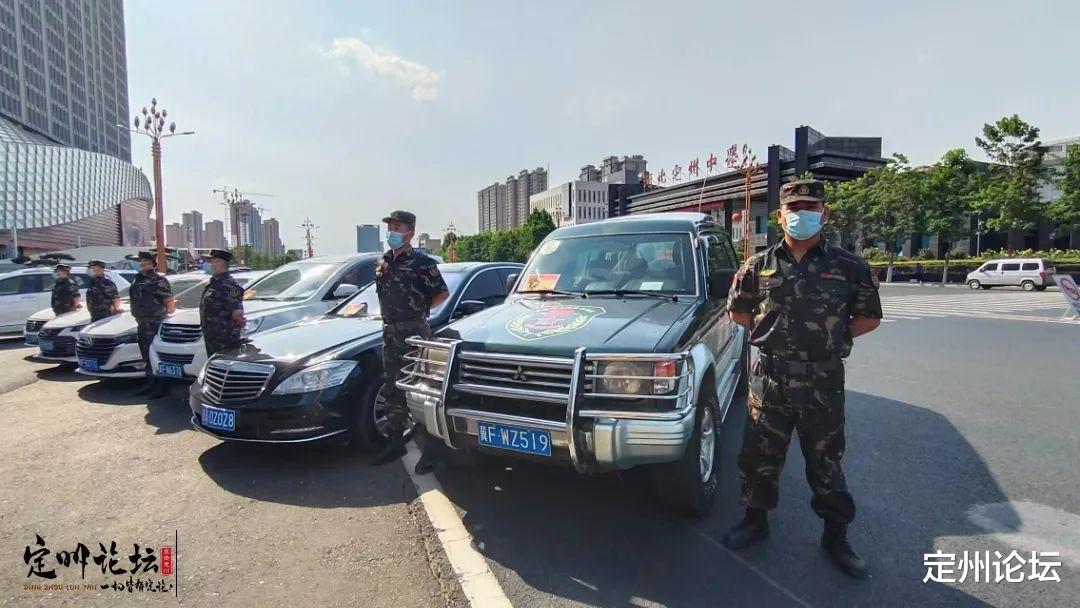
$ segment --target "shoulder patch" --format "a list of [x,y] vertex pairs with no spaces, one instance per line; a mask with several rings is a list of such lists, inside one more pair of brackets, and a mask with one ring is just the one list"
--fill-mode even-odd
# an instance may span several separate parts
[[776,273],[776,269],[771,267],[769,268],[765,268],[758,272],[758,275],[762,277],[767,277]]

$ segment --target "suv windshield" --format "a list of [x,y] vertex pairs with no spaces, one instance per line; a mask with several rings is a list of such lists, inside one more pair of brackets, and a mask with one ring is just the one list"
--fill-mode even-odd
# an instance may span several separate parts
[[245,300],[269,300],[274,301],[303,300],[314,294],[333,272],[342,266],[340,264],[326,263],[303,262],[287,264],[275,270],[261,279],[245,292]]
[[524,272],[517,293],[558,291],[574,293],[640,291],[673,294],[696,294],[694,262],[689,235],[684,233],[640,234],[602,235],[547,240],[543,243]]
[[[365,288],[347,300],[329,313],[334,316],[356,318],[360,317],[371,318],[381,318],[381,310],[375,285],[371,283]],[[448,302],[453,299],[453,295],[462,279],[462,272],[443,272],[443,278],[451,295],[441,304],[431,311],[431,315],[437,315]]]
[[[197,308],[200,306],[203,293],[206,286],[209,282],[209,274],[201,280],[194,282],[179,282],[173,284],[175,303],[178,308]],[[244,286],[251,279],[234,277],[238,284]],[[179,287],[180,291],[176,291]]]

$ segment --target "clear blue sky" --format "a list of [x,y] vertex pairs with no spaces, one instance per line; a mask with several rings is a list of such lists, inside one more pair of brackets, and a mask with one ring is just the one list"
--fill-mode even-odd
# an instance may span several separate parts
[[[341,253],[355,249],[354,224],[377,222],[390,209],[405,208],[419,215],[418,231],[439,235],[451,220],[466,234],[477,230],[476,190],[523,168],[550,166],[552,185],[575,178],[580,167],[610,154],[645,154],[651,168],[670,167],[744,141],[763,153],[770,143],[792,146],[792,129],[806,123],[829,135],[882,136],[886,153],[903,152],[915,163],[931,162],[951,147],[964,147],[974,154],[974,138],[984,123],[1015,112],[1041,128],[1044,140],[1080,135],[1080,81],[1078,77],[1080,3],[1060,1],[838,2],[542,2],[271,2],[267,0],[126,1],[130,104],[134,113],[156,95],[181,128],[198,134],[166,141],[164,161],[166,221],[178,221],[181,211],[198,208],[211,220],[225,215],[212,188],[224,185],[275,195],[256,199],[281,221],[287,247],[301,247],[300,224],[307,215],[319,226],[316,253]],[[136,163],[150,170],[148,144],[141,136],[133,141]]]

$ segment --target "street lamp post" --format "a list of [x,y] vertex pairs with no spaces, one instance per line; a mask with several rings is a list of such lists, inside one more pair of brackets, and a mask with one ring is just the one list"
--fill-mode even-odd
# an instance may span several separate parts
[[751,200],[752,182],[755,175],[761,171],[761,164],[757,162],[756,156],[748,145],[743,144],[741,154],[741,159],[737,146],[733,145],[728,149],[726,163],[729,168],[739,171],[743,175],[744,181],[744,204],[742,216],[743,234],[742,233],[743,260],[749,259],[752,249],[750,234]]
[[157,105],[156,98],[152,98],[151,108],[142,107],[141,116],[136,115],[133,120],[134,128],[123,125],[116,125],[135,133],[145,135],[151,139],[151,149],[153,164],[154,181],[155,227],[155,234],[157,257],[157,266],[162,273],[168,271],[165,253],[165,244],[161,166],[161,140],[173,136],[195,134],[191,131],[176,133],[176,122],[170,122],[166,128],[167,111],[163,107],[159,109]]

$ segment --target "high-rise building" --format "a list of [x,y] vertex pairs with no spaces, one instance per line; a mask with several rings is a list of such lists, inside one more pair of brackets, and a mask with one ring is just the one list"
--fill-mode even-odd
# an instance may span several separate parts
[[382,252],[383,248],[380,238],[380,229],[378,225],[366,224],[356,226],[356,253]]
[[285,250],[280,238],[280,223],[274,218],[270,218],[261,222],[260,229],[260,236],[257,243],[256,251],[266,254],[282,254]]
[[224,223],[220,220],[213,220],[205,223],[203,237],[203,247],[209,248],[224,249],[229,248],[225,238],[224,229]]
[[123,5],[121,0],[0,0],[0,174],[7,187],[0,189],[0,256],[61,249],[77,245],[148,245],[151,239],[149,221],[151,192],[148,180],[139,169],[131,165],[130,132],[115,125],[128,123],[128,97]]
[[182,221],[183,231],[181,236],[183,241],[183,246],[190,247],[200,248],[204,247],[204,234],[203,217],[200,212],[193,210],[193,211],[182,214]]
[[506,205],[507,188],[505,184],[494,183],[477,192],[479,232],[502,230],[506,228]]
[[608,217],[608,205],[609,185],[601,182],[579,180],[562,184],[530,197],[530,208],[544,210],[551,216],[556,227],[575,225],[599,221]]
[[261,216],[257,207],[250,200],[242,200],[237,203],[230,204],[230,223],[235,246],[250,246],[258,250],[261,233]]
[[178,223],[173,223],[165,226],[166,247],[186,247],[186,241],[182,224]]
[[539,167],[532,171],[522,170],[516,175],[508,176],[504,184],[495,183],[478,191],[478,215],[479,231],[505,230],[523,225],[527,219],[530,210],[529,197],[548,188],[548,178],[546,169]]

